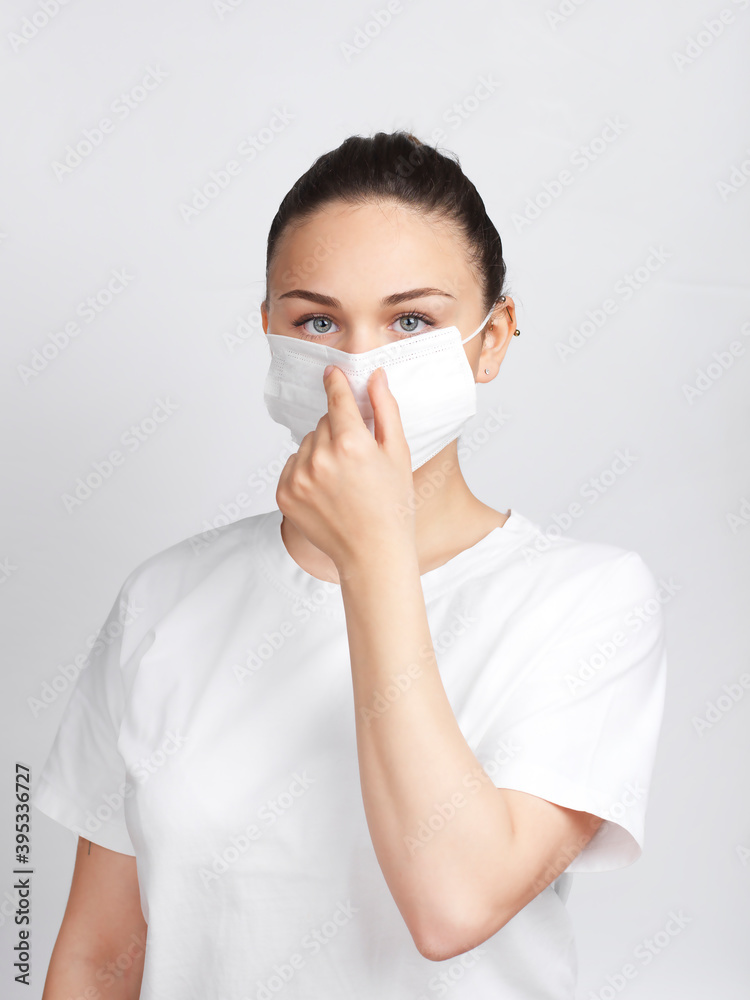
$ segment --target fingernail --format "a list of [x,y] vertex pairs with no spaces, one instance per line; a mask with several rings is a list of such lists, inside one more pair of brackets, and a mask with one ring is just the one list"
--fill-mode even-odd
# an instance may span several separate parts
[[325,367],[324,372],[324,377],[328,376],[329,373],[333,370],[334,366],[330,364]]

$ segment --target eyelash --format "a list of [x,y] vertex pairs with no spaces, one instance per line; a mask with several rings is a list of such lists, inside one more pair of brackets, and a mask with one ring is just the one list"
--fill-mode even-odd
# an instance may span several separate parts
[[[302,329],[303,325],[311,320],[318,318],[329,319],[332,318],[324,314],[310,314],[300,318],[292,323],[293,327],[298,328],[299,333],[303,338],[313,340],[319,340],[328,335],[327,333],[317,334],[309,334]],[[409,311],[401,314],[394,319],[394,323],[405,317],[414,317],[421,320],[429,325],[433,325],[432,320],[426,315],[422,313],[414,311]],[[406,338],[416,336],[414,332],[401,331],[401,337]],[[425,331],[417,331],[421,333]]]

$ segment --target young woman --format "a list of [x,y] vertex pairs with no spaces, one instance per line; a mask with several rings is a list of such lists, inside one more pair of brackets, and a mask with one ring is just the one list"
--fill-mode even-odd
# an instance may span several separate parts
[[639,554],[609,544],[547,538],[539,526],[514,508],[501,512],[473,496],[460,471],[458,436],[476,410],[476,385],[494,379],[517,330],[498,233],[458,162],[404,132],[350,138],[315,162],[286,195],[270,228],[262,319],[271,357],[263,394],[272,418],[290,428],[299,448],[282,469],[274,509],[182,541],[146,560],[128,575],[76,687],[36,789],[35,806],[80,835],[70,898],[50,967],[43,1000],[95,995],[163,1000],[265,1000],[277,996],[310,1000],[417,1000],[428,997],[573,1000],[576,980],[575,940],[565,901],[571,875],[631,865],[642,852],[646,798],[661,724],[666,666],[658,585]]

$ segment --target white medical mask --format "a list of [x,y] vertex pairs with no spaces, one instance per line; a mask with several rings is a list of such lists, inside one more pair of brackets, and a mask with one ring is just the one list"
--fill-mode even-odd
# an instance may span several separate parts
[[324,368],[332,363],[345,373],[363,419],[369,430],[374,433],[373,413],[367,390],[368,377],[380,366],[386,369],[389,388],[397,402],[406,439],[410,448],[412,471],[417,469],[458,436],[466,422],[477,412],[476,382],[462,345],[481,331],[493,310],[494,305],[474,332],[462,340],[457,326],[435,329],[360,353],[354,354],[319,343],[290,336],[266,334],[271,360],[264,386],[264,402],[272,419],[290,429],[294,442],[299,445],[306,434],[315,430],[320,418],[329,411],[323,381]]

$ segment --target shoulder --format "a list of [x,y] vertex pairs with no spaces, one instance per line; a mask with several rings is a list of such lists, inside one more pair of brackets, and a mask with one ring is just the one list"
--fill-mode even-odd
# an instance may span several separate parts
[[162,585],[169,583],[181,588],[189,589],[224,564],[249,553],[256,538],[277,511],[270,511],[248,516],[218,527],[186,537],[152,554],[135,565],[126,578],[124,585],[129,591],[154,584]]
[[550,527],[544,528],[533,520],[514,510],[518,543],[514,553],[518,571],[525,577],[527,594],[531,593],[541,602],[552,602],[566,617],[584,613],[590,616],[598,608],[610,607],[614,604],[623,607],[655,598],[660,590],[660,584],[643,556],[637,551],[611,543],[579,539]]
[[255,540],[267,525],[275,512],[271,511],[252,515],[221,526],[191,535],[153,553],[136,564],[126,576],[118,596],[118,603],[128,609],[130,643],[137,643],[155,623],[163,618],[194,591],[212,581],[217,587],[232,586],[229,577],[236,570],[240,577],[250,564]]

